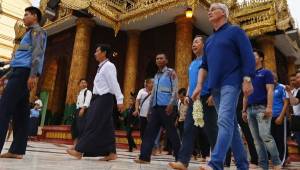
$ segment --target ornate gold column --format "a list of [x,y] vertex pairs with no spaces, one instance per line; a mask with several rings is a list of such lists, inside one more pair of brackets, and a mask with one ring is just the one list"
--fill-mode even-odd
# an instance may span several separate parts
[[42,91],[47,91],[49,93],[48,104],[48,108],[51,112],[52,110],[53,104],[52,106],[53,98],[53,94],[55,86],[58,69],[58,67],[57,60],[52,56],[50,57],[54,58],[50,60],[45,67],[45,75],[44,79],[42,83]]
[[294,57],[287,57],[288,65],[288,76],[289,76],[296,73],[297,69],[296,71],[296,65],[295,64],[296,58]]
[[127,32],[128,38],[128,42],[126,58],[125,66],[124,83],[123,92],[124,90],[124,102],[126,107],[127,107],[129,102],[130,96],[130,92],[135,92],[136,89],[135,88],[137,75],[138,69],[137,71],[138,57],[139,39],[140,35],[140,31],[136,30],[131,30]]
[[94,27],[95,23],[94,21],[88,18],[78,18],[76,22],[77,26],[76,27],[76,32],[75,39],[72,56],[70,70],[68,83],[66,101],[65,114],[70,114],[68,113],[73,111],[72,110],[76,101],[76,96],[78,92],[78,82],[81,78],[85,78],[87,73],[88,59],[90,47],[90,44],[92,29]]
[[187,18],[184,16],[179,16],[175,18],[176,26],[176,36],[175,57],[175,69],[177,73],[178,77],[178,88],[187,88],[188,84],[188,67],[192,60],[192,49],[191,51],[192,43],[192,33],[193,27],[191,18]]
[[258,40],[263,51],[265,56],[264,63],[265,68],[266,68],[276,73],[277,73],[276,65],[275,48],[274,44],[275,42],[275,38],[271,36],[267,36],[265,35],[260,37],[259,36]]

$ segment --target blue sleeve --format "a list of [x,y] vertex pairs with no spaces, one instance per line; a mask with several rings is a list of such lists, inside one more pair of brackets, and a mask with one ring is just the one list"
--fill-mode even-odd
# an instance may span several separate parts
[[274,78],[271,72],[272,71],[266,70],[265,73],[265,84],[274,84]]
[[287,99],[287,95],[284,87],[281,88],[282,92],[282,98],[283,100]]
[[30,75],[32,76],[35,75],[39,75],[41,74],[40,70],[41,72],[40,68],[43,63],[43,59],[45,51],[46,36],[46,32],[40,29],[36,29],[38,30],[33,30],[31,31],[32,47],[32,62]]
[[255,72],[255,58],[253,52],[252,46],[250,41],[244,30],[238,27],[237,26],[234,32],[236,38],[234,39],[236,40],[235,42],[238,48],[240,54],[242,69],[243,77],[245,76],[249,76],[253,78],[254,78]]
[[201,68],[202,68],[208,71],[208,67],[207,58],[206,52],[205,54],[206,45],[204,45],[204,54],[202,59],[202,63],[200,67]]

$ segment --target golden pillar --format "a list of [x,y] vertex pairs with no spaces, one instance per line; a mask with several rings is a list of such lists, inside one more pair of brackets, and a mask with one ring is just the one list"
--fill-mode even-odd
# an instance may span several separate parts
[[47,91],[49,94],[48,103],[48,107],[46,108],[52,111],[53,95],[54,90],[56,81],[56,79],[58,70],[58,66],[57,61],[54,57],[51,56],[52,58],[49,62],[45,67],[45,77],[42,84],[42,87],[41,87],[43,91]]
[[135,88],[137,76],[138,69],[137,71],[138,57],[139,39],[140,35],[140,31],[136,30],[131,30],[127,32],[128,36],[128,42],[126,58],[125,66],[124,83],[124,89],[123,87],[124,95],[124,100],[125,106],[128,106],[129,101],[130,97],[130,92],[135,92]]
[[274,44],[275,42],[275,38],[271,36],[262,36],[258,38],[258,40],[263,51],[265,56],[264,63],[264,67],[276,73],[277,73],[276,62],[275,52],[275,48]]
[[296,71],[296,65],[295,64],[296,58],[294,57],[289,57],[287,58],[288,64],[288,76],[292,76],[291,75],[296,73],[297,69]]
[[176,36],[175,57],[175,69],[178,76],[178,88],[187,88],[188,84],[188,67],[192,60],[192,49],[191,51],[192,43],[192,33],[193,27],[191,18],[187,18],[184,16],[179,16],[175,18],[176,26]]
[[[92,29],[95,24],[96,23],[92,20],[88,18],[79,18],[76,22],[76,32],[75,39],[72,56],[70,70],[68,84],[67,90],[66,103],[67,107],[74,104],[76,101],[76,97],[79,89],[78,88],[78,82],[81,78],[85,78],[87,73],[88,60],[89,56],[90,44]],[[67,109],[68,111],[68,108],[64,108]]]

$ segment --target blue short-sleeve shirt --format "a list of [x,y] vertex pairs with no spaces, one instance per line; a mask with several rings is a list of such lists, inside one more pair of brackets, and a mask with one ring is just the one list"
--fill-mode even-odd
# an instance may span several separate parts
[[256,70],[254,80],[253,78],[252,83],[254,90],[254,91],[248,98],[248,105],[259,104],[266,105],[267,103],[267,92],[266,85],[269,84],[274,84],[274,79],[272,74],[270,70],[265,69],[261,68],[261,69]]
[[286,92],[284,86],[282,84],[278,84],[274,87],[273,100],[273,117],[278,117],[280,114],[282,110],[284,105],[284,101],[287,97],[286,96]]

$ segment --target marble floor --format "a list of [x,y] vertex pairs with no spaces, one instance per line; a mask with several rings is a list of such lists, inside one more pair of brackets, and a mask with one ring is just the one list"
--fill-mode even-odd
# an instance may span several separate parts
[[[166,155],[156,156],[152,158],[151,164],[147,165],[142,165],[133,163],[133,159],[140,153],[137,151],[131,153],[124,150],[117,150],[119,158],[115,161],[109,162],[101,162],[96,159],[100,158],[85,158],[81,160],[76,160],[68,156],[64,150],[68,147],[65,145],[59,145],[46,143],[36,142],[29,142],[26,156],[22,160],[8,159],[0,159],[0,170],[171,170],[167,165],[168,162],[173,161],[173,157]],[[300,162],[293,162],[289,167],[284,169],[295,170],[300,170]],[[200,164],[199,162],[193,160],[190,165],[189,170],[197,170]],[[6,152],[11,142],[6,142],[3,152]],[[230,169],[236,169],[233,164]]]

